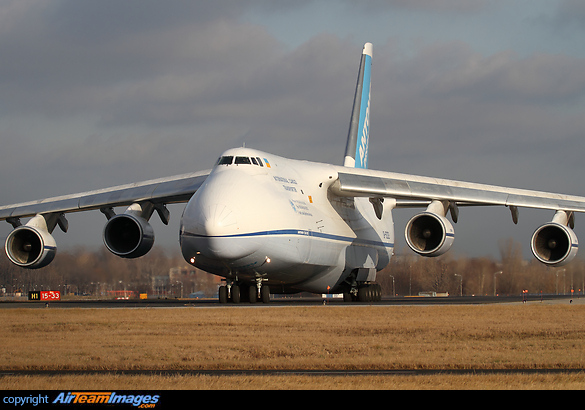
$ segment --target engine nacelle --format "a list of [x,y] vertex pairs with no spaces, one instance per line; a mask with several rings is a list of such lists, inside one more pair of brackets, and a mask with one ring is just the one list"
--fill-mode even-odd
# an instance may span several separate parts
[[451,248],[454,240],[454,230],[452,224],[443,216],[430,212],[423,212],[410,219],[406,226],[405,233],[406,242],[411,249],[417,253],[424,256],[438,256],[443,254]]
[[545,264],[551,266],[561,266],[570,262],[576,256],[578,249],[578,240],[574,231],[565,225],[554,222],[550,222],[539,227],[534,233],[531,239],[531,249],[536,259]]
[[26,226],[20,226],[13,230],[8,236],[5,243],[5,250],[7,255],[11,262],[21,267],[31,269],[38,269],[46,266],[54,259],[57,249],[56,242],[50,233],[38,227],[25,225]]
[[104,243],[108,250],[118,256],[125,258],[135,258],[140,257],[149,252],[154,243],[154,231],[150,224],[143,218],[130,214],[127,213],[114,216],[108,221],[104,228],[103,237]]

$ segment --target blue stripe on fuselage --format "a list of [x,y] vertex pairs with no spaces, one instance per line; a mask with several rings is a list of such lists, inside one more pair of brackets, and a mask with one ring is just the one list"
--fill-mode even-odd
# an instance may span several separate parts
[[[394,243],[387,242],[364,239],[324,233],[303,230],[289,229],[283,229],[281,230],[277,230],[263,231],[248,233],[217,236],[212,236],[214,238],[227,238],[250,237],[262,236],[293,235],[312,237],[352,243],[359,245],[381,246],[387,248],[394,247]],[[184,232],[185,236],[205,238],[210,236],[200,235]]]

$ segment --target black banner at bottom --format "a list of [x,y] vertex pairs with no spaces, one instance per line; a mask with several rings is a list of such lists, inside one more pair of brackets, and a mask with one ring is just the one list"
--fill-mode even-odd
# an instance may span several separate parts
[[178,408],[188,404],[193,395],[186,391],[173,391],[169,390],[157,391],[137,391],[115,390],[100,391],[94,390],[61,390],[50,391],[40,390],[36,391],[20,390],[5,390],[0,392],[0,407],[7,409],[14,408],[22,409],[31,408],[39,409],[52,408],[71,409],[82,408],[95,409],[103,406],[112,409],[155,409]]

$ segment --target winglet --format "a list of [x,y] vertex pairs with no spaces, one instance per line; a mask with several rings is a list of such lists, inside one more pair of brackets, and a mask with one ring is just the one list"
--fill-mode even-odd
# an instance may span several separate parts
[[363,48],[358,77],[355,93],[351,119],[348,134],[344,163],[344,167],[367,168],[368,164],[369,137],[371,85],[371,68],[373,47],[371,43],[366,43]]

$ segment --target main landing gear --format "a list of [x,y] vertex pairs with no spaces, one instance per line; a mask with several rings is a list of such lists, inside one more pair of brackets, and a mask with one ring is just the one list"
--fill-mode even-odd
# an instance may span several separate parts
[[259,301],[266,303],[270,303],[270,288],[266,285],[262,285],[260,281],[255,284],[236,283],[234,282],[219,287],[219,301],[221,304],[225,304],[229,302],[236,304],[248,302],[249,303],[255,303]]
[[381,301],[382,297],[382,291],[381,286],[377,283],[372,282],[370,283],[363,283],[352,287],[349,292],[344,292],[343,295],[344,302],[376,302]]

